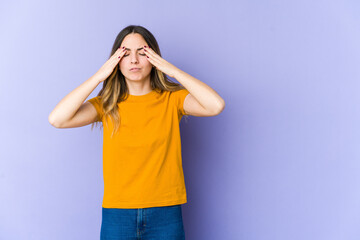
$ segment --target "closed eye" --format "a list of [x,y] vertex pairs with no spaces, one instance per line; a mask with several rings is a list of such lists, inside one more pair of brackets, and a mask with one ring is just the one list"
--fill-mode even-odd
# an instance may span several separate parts
[[[139,52],[139,55],[144,56],[147,54],[140,54]],[[131,55],[129,54],[125,55],[123,56],[125,57]]]

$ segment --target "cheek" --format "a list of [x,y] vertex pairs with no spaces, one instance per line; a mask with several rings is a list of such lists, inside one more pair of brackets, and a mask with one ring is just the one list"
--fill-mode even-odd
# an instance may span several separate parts
[[125,69],[126,67],[126,62],[122,59],[118,64],[120,68],[121,69]]
[[141,62],[142,65],[147,68],[151,68],[152,66],[152,65],[147,59],[143,59]]
[[119,70],[124,74],[122,75],[126,74],[126,70],[124,69],[128,69],[127,68],[123,62],[119,62],[121,63],[118,63]]

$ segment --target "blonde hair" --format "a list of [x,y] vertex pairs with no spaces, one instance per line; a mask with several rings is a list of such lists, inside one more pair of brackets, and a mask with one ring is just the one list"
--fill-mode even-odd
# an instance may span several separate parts
[[[120,126],[120,117],[118,109],[118,103],[126,100],[129,94],[127,85],[124,76],[119,69],[119,67],[115,67],[113,71],[106,80],[103,81],[102,88],[97,95],[100,100],[100,104],[103,110],[104,123],[107,123],[107,119],[110,118],[114,127],[111,137],[112,138],[114,133],[117,132]],[[109,58],[114,54],[116,50],[120,47],[123,40],[128,34],[135,33],[141,34],[148,46],[149,46],[161,57],[161,53],[158,44],[152,33],[142,26],[134,25],[129,25],[118,34],[113,45]],[[152,89],[159,93],[163,93],[163,91],[176,91],[184,88],[182,85],[171,81],[166,74],[155,68],[152,68],[150,75],[150,83]],[[97,125],[98,121],[91,124],[91,131],[95,125]],[[183,116],[187,117],[189,116],[185,115]]]

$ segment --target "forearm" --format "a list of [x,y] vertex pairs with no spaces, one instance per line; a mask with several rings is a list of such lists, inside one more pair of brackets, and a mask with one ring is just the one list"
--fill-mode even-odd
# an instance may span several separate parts
[[196,100],[206,109],[212,112],[216,112],[221,111],[225,106],[225,102],[223,98],[213,89],[209,86],[203,82],[193,77],[182,70],[178,69],[174,75],[174,78],[185,87]]
[[50,114],[48,119],[51,124],[55,126],[67,121],[71,119],[76,113],[85,100],[98,85],[101,82],[93,76],[87,80],[80,85],[63,98],[56,106]]

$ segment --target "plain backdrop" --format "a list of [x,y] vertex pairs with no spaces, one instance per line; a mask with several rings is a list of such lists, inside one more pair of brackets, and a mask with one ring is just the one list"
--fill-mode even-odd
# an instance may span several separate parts
[[[360,112],[359,108],[360,72],[360,6],[359,1],[334,0],[204,1],[36,1],[4,1],[0,3],[0,90],[1,133],[0,152],[0,239],[9,240],[96,240],[100,237],[101,207],[103,192],[102,157],[102,131],[98,128],[91,129],[90,125],[81,128],[57,129],[49,124],[48,115],[62,98],[94,74],[107,60],[116,36],[126,26],[132,24],[144,26],[153,33],[158,41],[163,58],[210,86],[224,98],[227,107],[220,115],[213,117],[190,117],[187,122],[182,119],[181,128],[183,162],[188,202],[182,206],[186,238],[190,240],[355,240],[360,238]],[[101,88],[100,84],[88,98],[94,97]]]

